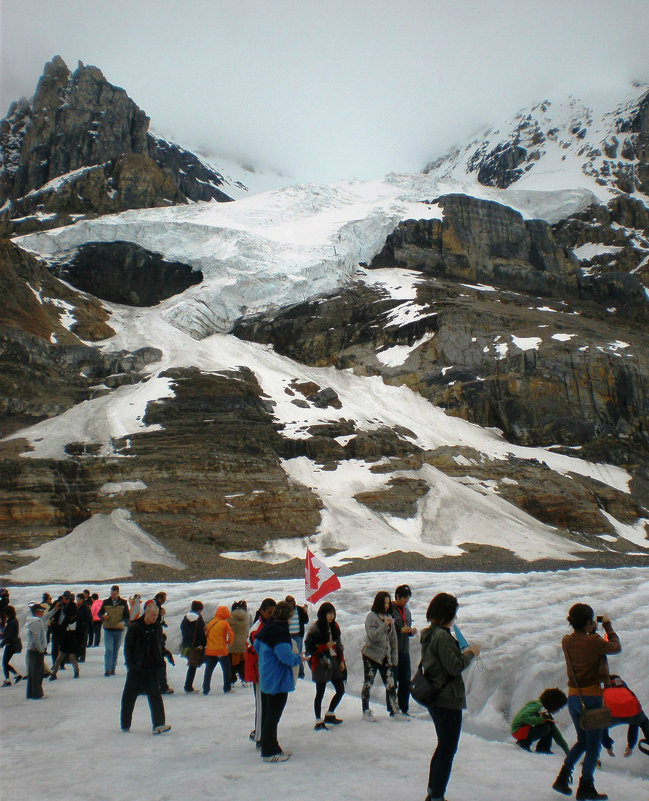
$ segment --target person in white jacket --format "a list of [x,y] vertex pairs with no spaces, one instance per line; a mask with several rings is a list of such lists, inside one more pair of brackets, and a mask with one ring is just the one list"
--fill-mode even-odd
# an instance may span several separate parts
[[45,607],[37,603],[30,603],[29,608],[32,616],[26,621],[24,629],[27,634],[26,655],[27,676],[26,691],[26,699],[38,700],[44,697],[42,685],[44,670],[44,657],[47,645],[44,621],[49,619],[56,612],[57,606],[53,606],[51,610],[45,614]]

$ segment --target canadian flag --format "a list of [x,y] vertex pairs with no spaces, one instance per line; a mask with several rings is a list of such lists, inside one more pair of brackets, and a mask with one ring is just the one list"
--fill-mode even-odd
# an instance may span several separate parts
[[307,548],[306,554],[305,573],[305,598],[307,602],[316,603],[330,593],[340,588],[340,582],[337,576],[317,557]]

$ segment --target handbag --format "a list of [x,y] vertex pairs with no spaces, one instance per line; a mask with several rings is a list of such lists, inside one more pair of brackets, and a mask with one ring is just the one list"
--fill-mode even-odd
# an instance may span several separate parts
[[420,662],[417,669],[410,682],[410,694],[413,699],[422,706],[429,707],[435,704],[439,694],[455,677],[451,676],[438,688],[434,685],[426,675],[421,662]]
[[204,660],[204,648],[195,646],[196,639],[200,617],[199,617],[195,624],[191,646],[187,648],[186,656],[187,658],[189,667],[197,668],[201,666]]
[[562,639],[562,646],[568,667],[570,671],[572,679],[578,691],[582,709],[579,721],[580,728],[585,731],[608,728],[612,723],[613,719],[611,711],[602,703],[601,707],[590,709],[586,708],[580,688],[575,675],[571,660],[568,654],[564,641]]

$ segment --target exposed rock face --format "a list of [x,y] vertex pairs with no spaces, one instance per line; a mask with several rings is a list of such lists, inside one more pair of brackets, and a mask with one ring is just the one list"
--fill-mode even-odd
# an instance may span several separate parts
[[202,281],[201,271],[195,271],[188,265],[177,262],[168,262],[159,254],[153,253],[130,242],[95,243],[83,245],[68,264],[59,264],[57,269],[59,276],[80,289],[107,301],[138,306],[151,306]]
[[[109,513],[115,506],[115,499],[101,489],[105,486],[143,486],[136,492],[122,492],[118,506],[128,509],[141,527],[158,538],[196,569],[196,554],[201,553],[203,574],[216,564],[222,551],[261,549],[267,539],[311,535],[319,523],[321,501],[308,489],[289,480],[280,463],[282,440],[253,374],[244,368],[213,375],[194,368],[169,371],[163,375],[173,380],[175,396],[148,405],[144,423],[161,425],[161,430],[147,431],[113,443],[119,458],[100,457],[92,446],[69,443],[66,450],[70,457],[63,461],[20,459],[14,442],[0,444],[0,532],[12,542],[33,545],[63,534],[96,513]],[[192,546],[207,546],[195,552],[192,559]]]
[[430,491],[430,487],[424,480],[405,477],[398,477],[390,480],[386,489],[359,493],[354,498],[374,510],[386,514],[407,518],[415,515],[417,501]]
[[81,64],[72,74],[60,57],[56,56],[45,68],[32,102],[24,100],[13,103],[6,118],[0,122],[0,204],[9,201],[0,217],[0,231],[24,233],[71,222],[69,215],[98,215],[130,209],[184,203],[188,200],[231,200],[222,190],[224,178],[191,153],[148,132],[149,118],[128,96],[124,90],[109,83],[98,68]]

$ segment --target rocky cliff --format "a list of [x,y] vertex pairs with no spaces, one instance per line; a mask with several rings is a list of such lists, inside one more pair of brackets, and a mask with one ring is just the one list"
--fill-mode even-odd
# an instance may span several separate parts
[[98,68],[80,63],[73,73],[57,55],[45,68],[32,101],[22,100],[12,104],[7,115],[0,123],[0,204],[4,204],[0,216],[1,231],[23,233],[68,223],[82,216],[93,216],[136,208],[154,207],[196,200],[229,201],[229,197],[223,190],[224,178],[193,154],[149,132],[149,118],[128,96],[124,90],[109,83]]

